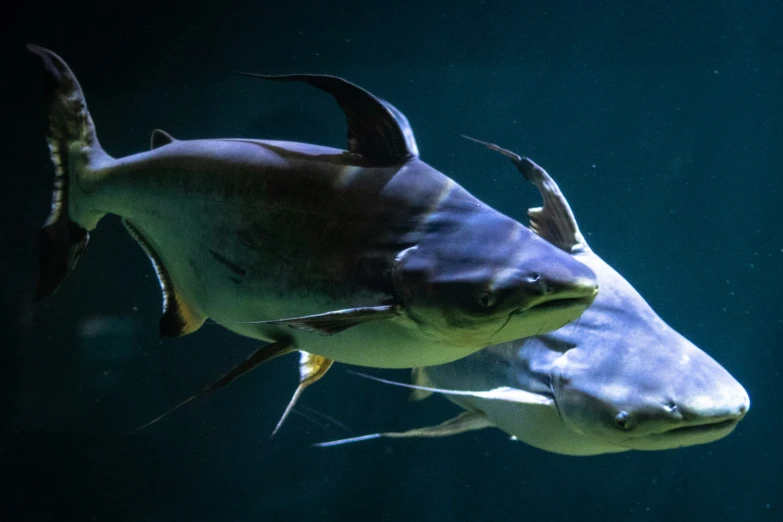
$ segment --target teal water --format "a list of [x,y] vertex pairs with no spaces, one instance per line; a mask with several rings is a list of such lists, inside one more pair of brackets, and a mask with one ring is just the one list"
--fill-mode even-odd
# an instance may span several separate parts
[[[12,22],[12,44],[4,46],[2,172],[2,305],[5,333],[1,354],[2,415],[0,521],[311,520],[414,520],[440,521],[639,520],[776,521],[782,519],[783,457],[780,448],[783,315],[783,218],[780,205],[783,164],[783,46],[779,2],[567,2],[556,6],[549,2],[229,2],[202,1],[176,6],[139,2],[24,5]],[[40,63],[22,47],[27,41],[47,46],[64,57],[81,81],[104,148],[116,157],[146,149],[152,128],[162,128],[177,137],[270,137],[344,147],[344,119],[329,97],[297,85],[271,85],[230,75],[237,70],[266,73],[316,72],[340,75],[391,101],[409,117],[423,158],[496,208],[521,220],[539,198],[505,161],[458,136],[462,133],[501,144],[534,159],[559,181],[592,248],[629,279],[666,321],[723,364],[749,391],[752,409],[731,436],[712,444],[668,451],[578,458],[543,453],[490,429],[446,439],[373,441],[331,449],[311,448],[311,442],[436,423],[458,411],[442,397],[410,405],[405,391],[358,379],[337,366],[307,393],[276,439],[268,438],[298,378],[294,356],[278,360],[136,435],[126,433],[200,389],[258,346],[215,325],[180,339],[158,339],[159,289],[148,261],[116,219],[107,219],[93,235],[89,251],[58,293],[40,305],[30,303],[37,275],[37,232],[47,213],[53,176],[44,140],[45,118]],[[406,380],[406,371],[374,371],[376,375]]]

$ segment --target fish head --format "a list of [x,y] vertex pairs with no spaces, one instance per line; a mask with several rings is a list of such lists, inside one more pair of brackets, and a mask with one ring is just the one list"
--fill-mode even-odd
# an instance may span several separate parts
[[397,292],[404,302],[409,315],[420,324],[436,330],[452,342],[484,346],[536,335],[554,330],[575,319],[591,304],[598,291],[596,276],[590,268],[509,218],[498,219],[496,214],[490,217],[466,219],[447,234],[439,234],[404,251],[398,256],[394,275]]
[[604,445],[640,450],[660,450],[706,443],[720,439],[730,434],[749,409],[749,396],[737,380],[717,362],[678,333],[665,325],[665,330],[656,332],[657,328],[627,331],[627,344],[610,353],[598,354],[594,351],[575,348],[564,353],[554,364],[551,381],[558,411],[564,422],[572,429]]

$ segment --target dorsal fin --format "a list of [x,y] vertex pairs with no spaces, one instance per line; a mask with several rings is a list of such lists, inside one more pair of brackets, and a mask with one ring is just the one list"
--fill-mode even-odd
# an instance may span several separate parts
[[176,140],[172,136],[164,131],[159,129],[154,129],[151,135],[150,146],[152,150],[153,150],[171,143]]
[[481,144],[510,158],[525,179],[537,187],[543,199],[543,207],[529,208],[528,213],[531,229],[537,234],[567,253],[574,254],[590,249],[580,231],[568,202],[562,194],[558,186],[545,170],[529,159],[496,145],[463,135],[467,139]]
[[123,218],[123,223],[130,234],[144,250],[152,263],[158,277],[163,295],[163,311],[160,323],[160,335],[166,337],[173,337],[188,334],[200,328],[206,320],[206,316],[190,307],[183,298],[176,290],[166,269],[160,257],[149,242],[139,230],[127,220]]
[[419,151],[412,128],[406,116],[402,112],[389,102],[383,99],[379,99],[379,100],[393,116],[402,132],[405,139],[408,150],[413,156],[418,157],[419,155]]
[[297,74],[291,75],[264,75],[248,73],[237,73],[241,75],[275,81],[300,81],[305,82],[332,95],[346,116],[348,128],[348,150],[365,158],[375,166],[390,166],[401,162],[410,157],[418,156],[418,149],[411,129],[406,117],[390,104],[381,100],[365,90],[339,77],[328,75]]

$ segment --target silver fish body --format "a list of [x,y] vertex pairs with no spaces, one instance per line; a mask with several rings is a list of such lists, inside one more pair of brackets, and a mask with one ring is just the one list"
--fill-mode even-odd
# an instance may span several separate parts
[[101,149],[79,84],[65,63],[52,52],[34,46],[30,49],[44,59],[48,76],[50,123],[48,139],[57,174],[52,212],[41,234],[42,269],[38,297],[50,294],[73,266],[92,231],[106,214],[118,215],[152,260],[164,293],[163,335],[180,335],[197,330],[208,317],[235,332],[275,344],[278,351],[302,349],[331,360],[378,367],[407,367],[442,363],[462,357],[489,344],[551,330],[576,318],[595,297],[597,286],[592,271],[513,220],[482,203],[449,178],[420,160],[409,122],[396,108],[338,77],[307,75],[268,78],[281,81],[305,81],[333,95],[348,117],[349,151],[298,143],[242,139],[176,140],[160,131],[153,133],[151,151],[115,159]]
[[551,405],[493,400],[469,396],[447,396],[450,400],[471,411],[481,412],[492,424],[528,444],[551,452],[573,455],[589,455],[632,450],[659,450],[712,442],[730,434],[749,409],[749,396],[736,379],[715,360],[662,321],[630,284],[590,250],[576,256],[598,273],[601,293],[576,323],[540,336],[491,346],[453,363],[419,369],[423,381],[436,388],[463,390],[486,390],[508,387],[527,391],[551,400]]

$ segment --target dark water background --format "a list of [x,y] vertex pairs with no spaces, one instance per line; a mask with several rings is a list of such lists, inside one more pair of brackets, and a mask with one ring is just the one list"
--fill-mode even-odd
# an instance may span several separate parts
[[[2,302],[0,490],[1,521],[328,520],[492,521],[629,520],[783,521],[781,370],[783,327],[783,218],[780,210],[783,130],[783,12],[780,2],[453,2],[239,2],[206,0],[173,6],[158,2],[65,2],[55,5],[28,2],[4,13],[4,34],[14,37],[3,49],[2,102]],[[509,440],[502,432],[489,430],[441,440],[376,441],[329,449],[313,449],[309,443],[380,430],[406,428],[448,419],[457,409],[440,397],[409,405],[406,392],[356,378],[338,367],[308,393],[276,439],[268,437],[296,382],[295,356],[279,360],[135,436],[126,433],[209,382],[258,346],[213,325],[181,339],[158,340],[159,289],[148,261],[114,218],[106,219],[93,235],[90,249],[61,290],[41,305],[30,304],[37,271],[37,232],[47,213],[53,176],[44,140],[45,117],[40,62],[22,47],[28,40],[52,48],[66,59],[82,82],[103,146],[116,157],[145,149],[155,126],[182,138],[242,136],[289,139],[344,147],[343,117],[330,98],[305,86],[269,84],[229,75],[234,69],[267,73],[320,72],[341,75],[390,100],[410,117],[424,159],[497,208],[519,219],[538,196],[503,159],[459,138],[460,132],[496,142],[534,158],[558,180],[594,250],[628,277],[664,319],[727,367],[750,392],[752,410],[731,436],[713,444],[669,451],[577,458],[549,454]],[[382,375],[405,379],[405,371],[375,371]]]

